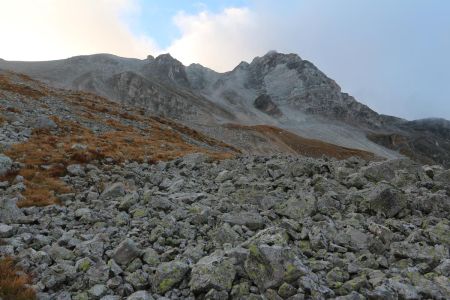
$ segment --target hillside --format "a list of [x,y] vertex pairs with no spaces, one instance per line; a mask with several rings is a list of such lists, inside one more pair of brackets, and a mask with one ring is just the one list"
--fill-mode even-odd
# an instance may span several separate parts
[[[63,60],[44,62],[16,62],[0,61],[0,67],[27,74],[53,86],[92,92],[117,102],[144,109],[150,113],[177,120],[206,134],[213,134],[217,138],[235,146],[243,143],[234,138],[226,124],[231,123],[245,126],[264,125],[277,127],[309,139],[314,139],[344,147],[371,152],[378,156],[390,159],[406,156],[424,163],[450,165],[449,158],[446,153],[450,152],[448,133],[448,128],[435,122],[409,121],[394,117],[381,115],[359,102],[350,95],[344,93],[336,82],[328,77],[311,63],[295,54],[283,54],[272,51],[261,57],[257,57],[249,63],[243,62],[231,71],[224,73],[219,73],[197,64],[185,66],[168,54],[155,57],[149,56],[143,60],[124,58],[106,54],[74,57]],[[399,136],[408,142],[401,147],[388,143],[389,136]],[[258,154],[260,148],[248,145],[242,149],[248,154]],[[439,130],[447,132],[440,135]],[[240,136],[242,131],[234,134]],[[274,149],[280,149],[274,144]]]
[[[0,71],[0,298],[5,299],[102,299],[291,299],[447,299],[449,293],[450,170],[438,166],[423,166],[407,159],[374,161],[380,159],[372,153],[344,147],[300,136],[293,132],[273,126],[230,123],[202,125],[207,135],[168,118],[151,114],[148,110],[86,92],[55,88],[24,75]],[[435,130],[434,134],[445,137],[446,131]],[[425,125],[413,123],[416,131]],[[236,146],[231,146],[221,140],[231,140]],[[266,154],[262,156],[247,155],[252,152]]]

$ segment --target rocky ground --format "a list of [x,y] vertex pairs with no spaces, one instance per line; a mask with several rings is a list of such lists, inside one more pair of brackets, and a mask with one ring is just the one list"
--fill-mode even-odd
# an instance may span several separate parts
[[[17,196],[24,187],[19,175],[14,181],[1,183],[0,236],[2,240],[0,254],[16,256],[21,267],[33,276],[39,299],[323,299],[448,299],[450,295],[449,219],[450,205],[450,171],[439,167],[420,166],[408,160],[371,163],[358,159],[336,160],[273,156],[269,157],[242,157],[214,162],[202,154],[193,154],[172,161],[153,164],[124,162],[119,164],[105,160],[95,166],[91,164],[75,164],[67,166],[67,174],[62,179],[74,192],[58,196],[63,204],[43,207],[16,208]],[[2,168],[14,168],[13,162],[2,156]]]
[[[297,299],[450,299],[449,217],[450,207],[450,171],[438,166],[423,166],[408,160],[369,162],[357,157],[341,160],[285,156],[240,156],[238,150],[175,122],[90,94],[50,88],[23,75],[0,71],[0,298],[17,300],[14,296],[4,297],[5,275],[17,272],[2,268],[13,265],[7,257],[13,257],[21,269],[32,276],[32,286],[39,299]],[[325,154],[322,146],[308,151],[316,157]],[[17,286],[16,276],[8,279]]]

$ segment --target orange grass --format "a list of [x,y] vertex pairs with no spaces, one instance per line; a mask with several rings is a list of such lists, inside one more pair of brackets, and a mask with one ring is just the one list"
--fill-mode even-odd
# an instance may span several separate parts
[[[35,131],[30,139],[23,143],[14,145],[4,153],[25,166],[17,173],[25,178],[26,189],[22,195],[26,198],[18,202],[19,207],[36,206],[42,206],[59,203],[56,195],[71,192],[70,188],[58,178],[66,175],[66,167],[71,164],[80,163],[91,163],[106,158],[112,158],[117,164],[126,161],[149,162],[153,163],[159,160],[171,160],[192,153],[201,152],[207,154],[214,159],[222,159],[231,158],[235,153],[208,151],[202,148],[186,143],[176,131],[168,129],[163,129],[155,121],[147,132],[141,132],[132,127],[122,125],[119,121],[111,120],[106,122],[116,130],[97,135],[74,122],[62,121],[55,117],[53,119],[61,130],[57,135],[44,130]],[[80,150],[73,147],[74,144],[83,144],[87,149]]]
[[16,266],[13,259],[9,257],[5,257],[0,259],[0,298],[4,300],[31,300],[36,299],[36,294],[34,290],[29,286],[31,283],[31,278],[20,270]]

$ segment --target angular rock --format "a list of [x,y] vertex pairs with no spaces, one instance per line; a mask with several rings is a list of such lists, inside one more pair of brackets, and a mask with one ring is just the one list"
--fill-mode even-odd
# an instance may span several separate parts
[[105,189],[100,196],[101,199],[114,199],[125,195],[125,187],[123,183],[119,182],[118,182],[111,185],[106,188]]
[[190,268],[186,263],[179,261],[172,261],[170,262],[161,263],[157,268],[152,281],[152,288],[154,292],[162,295],[177,285],[185,276],[188,272]]
[[0,238],[9,238],[13,236],[15,232],[15,228],[12,226],[7,225],[5,224],[1,224],[0,222]]
[[24,215],[22,211],[17,207],[17,198],[5,198],[1,197],[0,200],[0,222],[8,224],[11,224],[16,222],[22,218],[24,217]]
[[118,264],[122,265],[126,265],[132,261],[134,259],[140,255],[140,251],[134,241],[128,238],[127,238],[118,245],[114,250],[113,256],[112,257]]
[[6,175],[10,170],[11,170],[13,161],[7,156],[3,154],[0,153],[0,176]]
[[309,271],[295,254],[289,247],[261,245],[250,245],[250,254],[245,262],[245,270],[247,274],[257,285],[262,292],[270,288],[278,288],[284,281],[288,282],[293,282],[303,275],[307,274]]
[[241,212],[237,213],[223,214],[223,221],[229,223],[233,225],[244,225],[248,227],[248,228],[252,230],[256,230],[264,228],[264,220],[261,216],[260,214],[253,212]]
[[191,279],[189,283],[191,290],[195,293],[205,292],[211,289],[214,289],[218,291],[230,291],[232,287],[232,284],[236,274],[233,260],[213,253],[212,255],[202,258],[193,266],[191,274]]
[[154,299],[151,294],[146,291],[138,291],[125,298],[128,300],[154,300]]
[[391,218],[397,215],[401,211],[407,207],[406,197],[401,191],[390,186],[385,184],[380,184],[373,190],[369,196],[369,205],[370,209],[376,213],[383,213],[386,217]]

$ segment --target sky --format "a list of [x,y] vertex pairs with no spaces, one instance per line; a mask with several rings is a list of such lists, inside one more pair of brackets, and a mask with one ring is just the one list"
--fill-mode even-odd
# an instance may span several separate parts
[[378,112],[413,119],[432,117],[450,118],[450,0],[324,0],[205,0],[201,1],[169,0],[160,1],[148,0],[0,0],[0,58],[11,60],[45,60],[60,59],[83,54],[110,53],[127,57],[145,58],[148,54],[155,55],[168,52],[185,64],[198,63],[221,72],[229,71],[242,61],[250,61],[256,56],[261,56],[271,50],[297,54],[313,63],[341,86],[343,90]]

